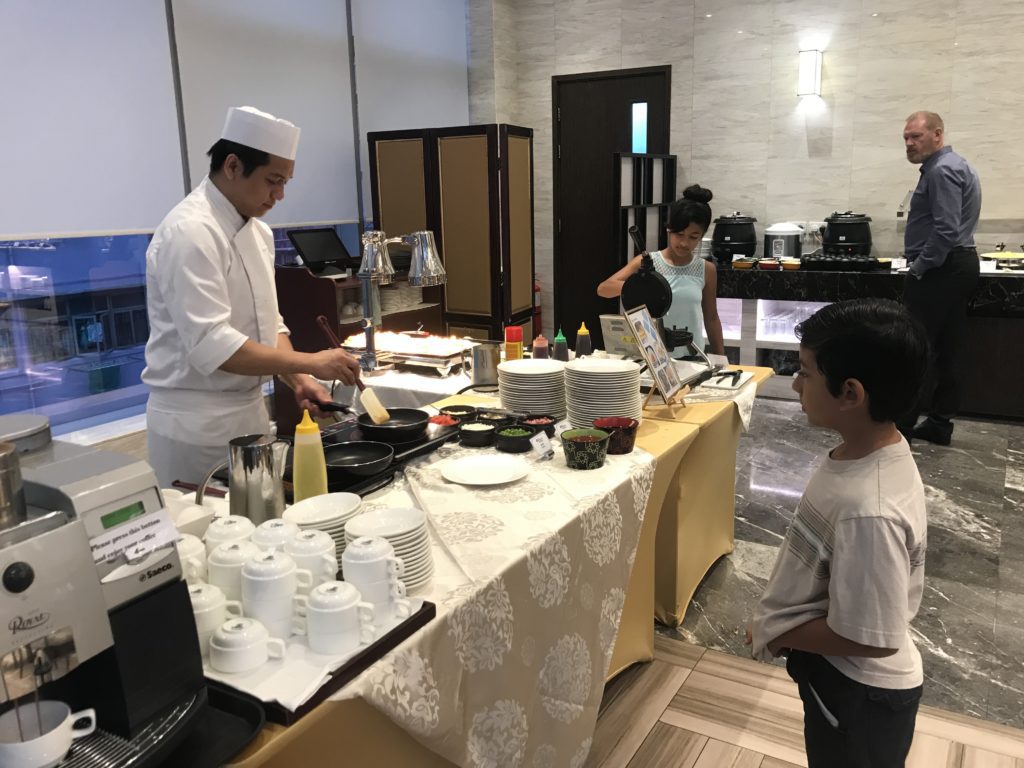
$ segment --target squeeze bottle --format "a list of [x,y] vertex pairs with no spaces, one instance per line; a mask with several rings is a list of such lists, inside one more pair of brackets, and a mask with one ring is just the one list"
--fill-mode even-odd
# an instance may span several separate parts
[[319,427],[310,417],[308,410],[304,410],[303,420],[295,427],[293,463],[293,493],[295,502],[314,496],[327,493],[327,478],[325,457]]

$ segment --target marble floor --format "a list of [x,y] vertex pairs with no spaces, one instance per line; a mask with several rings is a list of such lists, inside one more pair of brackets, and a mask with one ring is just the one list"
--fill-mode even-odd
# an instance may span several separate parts
[[[913,448],[926,489],[929,517],[929,544],[924,597],[912,629],[924,660],[925,684],[923,702],[938,708],[1020,728],[1024,727],[1024,468],[1024,425],[965,420],[958,420],[952,446],[944,448],[916,442]],[[735,551],[715,564],[696,593],[682,625],[676,629],[658,626],[659,633],[739,656],[749,656],[742,640],[751,608],[762,592],[798,498],[821,456],[837,442],[833,434],[808,426],[797,402],[758,399],[749,431],[741,437],[738,454]]]

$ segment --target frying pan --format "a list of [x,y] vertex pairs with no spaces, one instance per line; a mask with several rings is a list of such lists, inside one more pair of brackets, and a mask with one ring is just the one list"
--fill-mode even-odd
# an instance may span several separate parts
[[624,309],[628,310],[645,304],[651,317],[656,319],[664,316],[668,311],[672,303],[672,290],[666,278],[657,271],[636,226],[629,227],[629,233],[638,249],[643,253],[640,269],[625,280],[621,293],[621,299]]
[[423,410],[408,408],[390,408],[390,420],[383,424],[375,424],[367,413],[361,414],[358,418],[358,423],[363,436],[371,440],[376,440],[388,443],[400,443],[407,442],[417,439],[425,433],[428,425],[429,415]]
[[380,442],[360,441],[353,441],[324,446],[325,459],[328,470],[337,469],[356,475],[363,476],[373,475],[387,468],[392,462],[395,450],[389,445]]

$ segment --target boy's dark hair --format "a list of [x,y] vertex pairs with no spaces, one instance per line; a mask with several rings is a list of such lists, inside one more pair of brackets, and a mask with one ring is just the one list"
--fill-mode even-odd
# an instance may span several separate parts
[[673,202],[670,207],[667,227],[671,232],[682,233],[692,222],[701,227],[702,231],[706,232],[710,226],[712,215],[711,209],[708,204],[713,197],[712,191],[695,184],[686,188],[683,193],[683,197]]
[[824,376],[828,390],[834,396],[839,396],[844,380],[853,379],[860,381],[868,395],[869,415],[876,422],[897,421],[910,412],[917,403],[928,366],[928,340],[924,328],[898,302],[878,299],[859,299],[835,303],[823,308],[795,328],[801,345],[814,352],[818,368]]
[[222,168],[228,155],[235,154],[243,164],[243,177],[249,177],[258,168],[269,163],[269,153],[222,138],[220,139],[208,150],[207,154],[211,159],[209,172],[211,175]]

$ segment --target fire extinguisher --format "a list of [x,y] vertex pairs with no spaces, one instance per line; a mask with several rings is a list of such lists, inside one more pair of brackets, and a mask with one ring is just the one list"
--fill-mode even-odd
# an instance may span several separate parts
[[535,338],[540,335],[542,331],[541,302],[541,288],[539,282],[535,281],[533,287],[533,334]]

